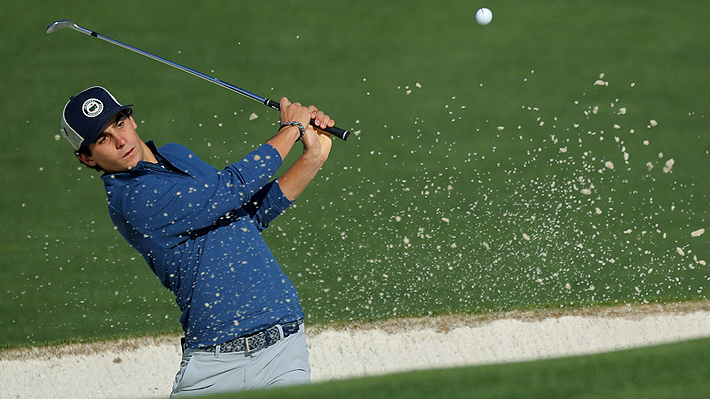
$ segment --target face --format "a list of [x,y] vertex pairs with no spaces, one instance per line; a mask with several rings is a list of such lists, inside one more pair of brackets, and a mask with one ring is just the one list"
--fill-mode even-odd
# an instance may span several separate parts
[[94,143],[89,146],[90,155],[80,154],[80,160],[90,166],[99,166],[109,173],[123,172],[132,169],[141,161],[157,162],[150,150],[139,137],[136,130],[137,126],[132,116],[126,116],[119,113],[108,122],[102,133]]

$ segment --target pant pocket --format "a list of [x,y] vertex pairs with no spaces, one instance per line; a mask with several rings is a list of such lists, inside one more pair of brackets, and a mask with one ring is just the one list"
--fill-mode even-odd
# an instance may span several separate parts
[[172,397],[181,390],[184,381],[190,364],[193,358],[192,353],[187,351],[183,353],[180,365],[180,368],[176,375],[173,385],[171,396]]

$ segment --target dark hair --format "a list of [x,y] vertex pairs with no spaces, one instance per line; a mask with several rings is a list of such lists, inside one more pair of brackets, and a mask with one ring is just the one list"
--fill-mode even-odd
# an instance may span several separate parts
[[[81,155],[91,156],[91,152],[88,146],[82,146],[74,152],[75,156],[79,157]],[[105,170],[98,165],[92,166],[85,163],[79,158],[79,162],[83,165],[87,167],[98,171],[105,172]],[[129,117],[133,114],[132,108],[129,107],[119,112],[122,116]]]

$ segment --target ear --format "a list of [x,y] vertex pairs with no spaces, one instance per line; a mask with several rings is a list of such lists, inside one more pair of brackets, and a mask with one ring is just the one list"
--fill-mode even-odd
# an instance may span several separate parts
[[86,154],[82,153],[77,155],[80,161],[87,165],[92,167],[97,166],[96,160],[95,162],[93,159],[93,158]]
[[130,114],[129,119],[131,122],[134,129],[135,130],[137,130],[138,126],[134,119],[132,115],[131,116]]

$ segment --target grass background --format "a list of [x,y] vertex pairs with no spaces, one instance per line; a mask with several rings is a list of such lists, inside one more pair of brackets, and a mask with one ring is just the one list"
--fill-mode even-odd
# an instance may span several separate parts
[[[82,26],[273,99],[284,96],[325,109],[340,126],[358,132],[349,142],[337,142],[333,155],[304,197],[264,235],[298,289],[311,322],[547,307],[601,306],[606,304],[707,299],[708,234],[693,238],[690,233],[708,227],[707,66],[710,62],[710,3],[691,0],[670,6],[661,1],[491,1],[486,4],[458,1],[392,3],[338,0],[325,3],[308,1],[208,2],[10,1],[0,17],[0,101],[2,134],[2,245],[0,260],[0,334],[2,347],[177,331],[178,313],[171,296],[110,225],[99,175],[78,165],[67,142],[57,139],[61,109],[70,96],[92,85],[105,85],[122,103],[133,103],[142,138],[185,144],[216,167],[233,162],[273,135],[278,114],[246,98],[110,44],[67,30],[47,35],[45,27],[57,19],[70,19]],[[493,9],[494,21],[484,28],[472,17],[480,5]],[[675,161],[670,174],[661,170],[670,159]]]

